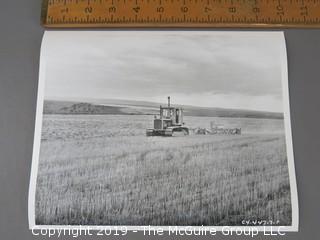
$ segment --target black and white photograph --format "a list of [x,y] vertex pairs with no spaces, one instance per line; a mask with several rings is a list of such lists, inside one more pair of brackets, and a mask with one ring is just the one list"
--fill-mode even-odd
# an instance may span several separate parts
[[142,226],[216,226],[266,226],[281,227],[288,231],[298,231],[298,205],[290,120],[286,48],[283,32],[163,31],[51,31],[45,33],[41,49],[36,122],[29,194],[29,228],[53,226],[128,226],[132,229],[138,229]]

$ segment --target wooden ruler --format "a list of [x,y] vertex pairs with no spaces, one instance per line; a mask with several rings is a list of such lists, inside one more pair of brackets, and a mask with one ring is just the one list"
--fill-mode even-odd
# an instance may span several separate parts
[[42,24],[46,27],[152,27],[320,27],[320,0],[43,0],[42,17]]

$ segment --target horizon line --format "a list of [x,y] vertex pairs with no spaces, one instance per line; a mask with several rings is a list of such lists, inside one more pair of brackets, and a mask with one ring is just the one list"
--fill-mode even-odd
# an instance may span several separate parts
[[[85,97],[81,99],[82,98],[74,97],[67,98],[61,97],[56,97],[50,96],[52,97],[44,97],[44,102],[45,100],[58,101],[65,101],[70,102],[74,101],[76,102],[105,101],[111,100],[124,101],[139,102],[143,102],[152,104],[156,104],[161,105],[165,103],[163,103],[145,100],[135,100],[119,98],[87,98]],[[190,105],[178,104],[172,104],[173,106],[192,107],[197,108],[201,108],[206,109],[204,108],[215,109],[236,110],[243,111],[262,112],[267,113],[280,114],[284,114],[283,110],[279,112],[276,111],[260,110],[241,108],[229,108],[217,107],[211,106],[213,107],[203,106]],[[92,102],[95,103],[97,102]]]

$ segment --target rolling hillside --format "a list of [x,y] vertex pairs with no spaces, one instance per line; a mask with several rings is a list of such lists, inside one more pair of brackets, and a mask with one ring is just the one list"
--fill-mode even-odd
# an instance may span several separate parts
[[[120,100],[88,100],[79,102],[75,101],[44,100],[43,114],[109,114],[132,115],[154,115],[159,113],[159,107],[160,103],[136,101]],[[210,108],[191,106],[185,106],[177,105],[175,106],[183,107],[185,115],[188,116],[219,117],[250,118],[262,118],[279,119],[283,118],[283,114],[281,113],[246,110],[216,108]]]

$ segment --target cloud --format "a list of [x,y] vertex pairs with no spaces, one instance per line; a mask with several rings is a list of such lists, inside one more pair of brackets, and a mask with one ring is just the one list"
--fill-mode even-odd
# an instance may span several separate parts
[[[273,104],[260,103],[262,109],[273,110],[282,110],[278,107],[281,102],[281,53],[282,39],[279,34],[270,33],[210,32],[70,32],[51,32],[46,41],[47,65],[46,96],[60,97],[105,98],[117,98],[138,100],[147,100],[161,98],[170,94],[178,96],[189,96],[192,103],[192,96],[204,105],[213,102],[217,102],[217,95],[222,100],[226,101],[225,95],[234,100],[234,108],[246,108],[244,99],[261,100],[272,102],[279,101]],[[259,110],[259,105],[253,107]]]

